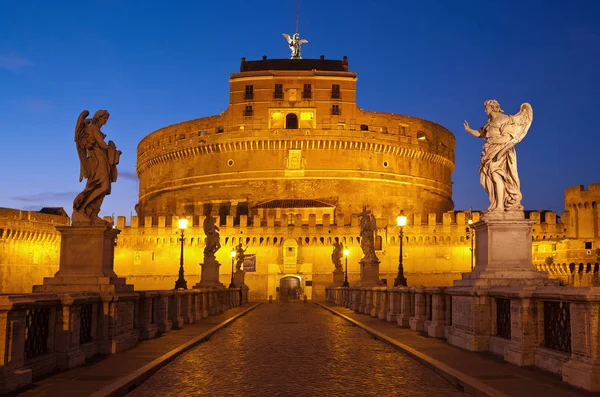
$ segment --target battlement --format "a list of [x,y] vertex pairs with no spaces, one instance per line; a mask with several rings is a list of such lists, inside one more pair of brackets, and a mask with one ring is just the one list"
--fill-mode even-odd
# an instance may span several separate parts
[[585,185],[579,185],[573,186],[566,188],[565,193],[565,206],[567,210],[571,207],[579,207],[592,206],[596,202],[600,201],[600,183],[590,183],[586,189]]

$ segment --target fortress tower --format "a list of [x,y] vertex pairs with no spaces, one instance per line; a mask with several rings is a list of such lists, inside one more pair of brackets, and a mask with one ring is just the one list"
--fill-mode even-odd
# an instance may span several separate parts
[[138,146],[137,171],[140,181],[139,203],[136,208],[140,220],[150,216],[181,216],[214,214],[233,215],[237,225],[241,215],[247,215],[250,222],[257,215],[266,212],[282,211],[293,216],[310,208],[313,213],[327,212],[353,214],[367,204],[378,218],[393,219],[401,209],[425,216],[430,213],[441,214],[453,208],[451,174],[454,169],[455,137],[447,129],[426,120],[396,114],[364,111],[356,103],[356,73],[349,71],[347,56],[342,60],[326,60],[322,55],[320,59],[267,59],[248,61],[242,57],[239,73],[230,74],[230,99],[228,108],[220,115],[205,117],[161,128],[145,137]]

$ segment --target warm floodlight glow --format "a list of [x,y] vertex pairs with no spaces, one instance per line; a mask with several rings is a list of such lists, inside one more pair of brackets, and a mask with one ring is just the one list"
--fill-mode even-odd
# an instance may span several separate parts
[[403,212],[402,210],[399,216],[397,216],[397,225],[400,227],[402,227],[406,226],[407,221],[407,217],[403,214]]
[[230,254],[232,258],[236,256],[236,251],[234,250],[233,249],[230,253]]
[[183,230],[186,229],[187,229],[188,221],[188,220],[184,218],[182,219],[178,219],[178,227]]
[[469,219],[468,222],[469,225],[472,225],[473,224],[473,220],[471,219]]
[[348,250],[350,249],[344,249],[343,252],[344,256],[348,256],[350,251]]

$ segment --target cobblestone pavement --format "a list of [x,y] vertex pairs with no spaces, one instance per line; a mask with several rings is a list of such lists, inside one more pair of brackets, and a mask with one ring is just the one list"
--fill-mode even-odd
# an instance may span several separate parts
[[210,340],[187,352],[159,371],[137,389],[131,392],[128,396],[302,396],[432,396],[439,397],[464,395],[430,370],[391,347],[370,337],[367,333],[314,304],[298,302],[283,303],[265,303],[216,334]]

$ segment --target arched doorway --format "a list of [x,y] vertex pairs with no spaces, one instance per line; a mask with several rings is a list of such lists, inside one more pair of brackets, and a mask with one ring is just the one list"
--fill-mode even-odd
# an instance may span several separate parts
[[281,278],[279,291],[280,293],[280,299],[285,301],[292,300],[298,300],[302,292],[300,284],[300,279],[296,277],[292,276],[289,276]]
[[293,113],[290,113],[286,115],[286,129],[298,129],[298,119],[297,115]]

